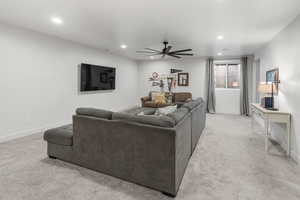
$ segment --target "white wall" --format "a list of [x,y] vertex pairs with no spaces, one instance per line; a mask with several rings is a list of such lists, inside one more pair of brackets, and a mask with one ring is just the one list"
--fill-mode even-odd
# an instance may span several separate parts
[[[264,81],[265,79],[265,72],[270,69],[275,68],[279,68],[280,78],[281,81],[280,86],[280,90],[278,98],[277,97],[280,110],[287,111],[292,113],[292,155],[295,159],[299,161],[300,149],[300,138],[299,134],[300,124],[300,58],[300,39],[299,35],[300,31],[300,15],[297,19],[288,26],[280,33],[266,46],[255,54],[256,55],[256,59],[260,59],[261,73],[261,80]],[[281,143],[284,148],[286,148],[286,136],[284,126],[274,125],[272,127],[272,135]]]
[[[64,124],[71,122],[72,115],[77,107],[81,106],[85,106],[116,110],[123,109],[138,103],[138,71],[136,62],[122,57],[112,55],[99,50],[93,49],[70,42],[34,32],[16,28],[5,25],[0,25],[0,56],[1,60],[0,73],[0,141],[19,136],[37,132],[46,128]],[[78,64],[83,62],[107,66],[116,67],[117,71],[116,90],[105,92],[96,92],[88,94],[80,94],[78,91]]]
[[164,60],[144,61],[139,63],[139,92],[140,96],[144,96],[148,95],[149,91],[155,90],[159,91],[161,89],[157,86],[152,88],[152,82],[149,81],[149,79],[152,75],[153,72],[157,72],[159,74],[170,74],[170,69],[181,69],[185,72],[189,72],[189,78],[190,82],[188,87],[177,87],[172,91],[175,92],[185,91],[193,93],[193,98],[204,97],[205,72],[206,59],[197,58],[189,58],[191,59],[173,60]]
[[240,114],[240,89],[221,89],[217,88],[215,89],[216,99],[216,111],[217,113],[228,114]]

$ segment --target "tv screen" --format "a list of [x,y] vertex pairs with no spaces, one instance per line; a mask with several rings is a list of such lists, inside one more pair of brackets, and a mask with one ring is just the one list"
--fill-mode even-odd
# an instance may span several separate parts
[[88,64],[82,63],[81,66],[81,82],[80,91],[86,91],[107,90],[111,90],[115,89],[115,87],[116,69],[111,67],[107,67]]

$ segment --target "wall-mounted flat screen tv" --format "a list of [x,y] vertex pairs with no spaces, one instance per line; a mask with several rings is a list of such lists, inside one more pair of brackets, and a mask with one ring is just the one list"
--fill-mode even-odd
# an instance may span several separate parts
[[111,67],[107,67],[101,66],[82,63],[80,68],[81,74],[80,87],[80,91],[88,91],[107,90],[113,90],[115,89],[116,69]]

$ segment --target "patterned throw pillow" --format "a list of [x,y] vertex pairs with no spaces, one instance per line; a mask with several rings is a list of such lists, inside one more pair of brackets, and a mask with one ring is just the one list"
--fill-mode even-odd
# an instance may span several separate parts
[[155,103],[160,104],[166,104],[166,99],[164,94],[158,94],[160,95],[156,95],[154,101]]

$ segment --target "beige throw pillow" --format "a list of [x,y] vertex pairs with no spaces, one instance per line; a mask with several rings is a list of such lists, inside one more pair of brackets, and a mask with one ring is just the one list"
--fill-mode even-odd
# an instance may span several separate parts
[[160,95],[156,95],[154,101],[155,103],[160,104],[166,104],[166,99],[164,94],[158,94]]
[[151,101],[154,101],[156,96],[162,94],[159,92],[151,92]]

